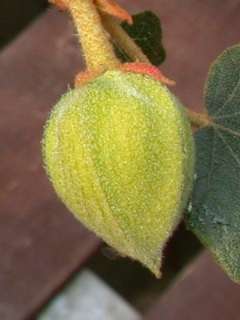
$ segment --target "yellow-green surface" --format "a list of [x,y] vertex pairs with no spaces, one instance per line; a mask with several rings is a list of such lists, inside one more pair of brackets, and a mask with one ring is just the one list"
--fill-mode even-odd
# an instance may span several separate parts
[[194,149],[190,126],[179,103],[166,87],[147,76],[115,71],[109,71],[84,87],[69,91],[55,107],[45,128],[43,143],[44,162],[50,179],[57,193],[66,205],[87,227],[95,232],[123,255],[129,256],[140,261],[158,276],[164,245],[180,219],[191,188],[194,162]]

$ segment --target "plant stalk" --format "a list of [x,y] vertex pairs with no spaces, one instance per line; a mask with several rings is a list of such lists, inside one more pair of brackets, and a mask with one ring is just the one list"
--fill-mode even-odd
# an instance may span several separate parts
[[198,129],[209,126],[211,126],[215,123],[213,121],[206,112],[202,113],[199,113],[186,108],[187,115],[192,125],[198,128]]
[[65,1],[72,16],[76,27],[86,63],[87,69],[93,71],[107,70],[108,69],[115,68],[120,63],[115,54],[112,46],[109,40],[102,24],[101,18],[95,5],[92,0],[65,0]]

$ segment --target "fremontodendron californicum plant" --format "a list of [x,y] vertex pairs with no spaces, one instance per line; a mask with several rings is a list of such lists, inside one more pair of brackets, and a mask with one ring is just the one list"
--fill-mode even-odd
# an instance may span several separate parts
[[[138,260],[159,277],[163,249],[170,236],[183,217],[187,225],[213,254],[225,270],[234,281],[240,281],[240,200],[238,193],[240,186],[240,45],[227,49],[211,66],[205,89],[205,113],[197,113],[186,109],[167,87],[175,83],[166,77],[158,68],[166,56],[162,43],[162,33],[159,19],[150,11],[131,16],[113,0],[51,0],[61,9],[68,10],[71,14],[78,32],[87,68],[75,77],[75,87],[64,94],[53,109],[45,127],[42,145],[44,165],[55,190],[64,203],[80,221],[122,254]],[[197,128],[194,138],[191,129],[191,124]]]

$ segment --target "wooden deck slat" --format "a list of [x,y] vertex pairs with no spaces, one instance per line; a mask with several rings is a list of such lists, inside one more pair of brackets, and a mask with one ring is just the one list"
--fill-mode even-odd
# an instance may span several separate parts
[[204,253],[190,266],[186,270],[186,271],[177,282],[159,301],[149,312],[143,320],[212,320],[216,319],[221,320],[239,320],[240,289],[239,285],[233,283],[216,264],[208,253]]
[[0,96],[1,102],[0,133],[0,144],[1,162],[0,171],[1,183],[0,200],[1,204],[0,211],[0,320],[16,320],[25,319],[48,298],[57,287],[95,251],[100,241],[82,227],[67,211],[54,194],[42,168],[40,156],[40,143],[43,124],[51,107],[72,81],[74,73],[82,66],[78,49],[72,35],[73,31],[70,22],[61,14],[52,10],[41,18],[14,43],[0,55]]

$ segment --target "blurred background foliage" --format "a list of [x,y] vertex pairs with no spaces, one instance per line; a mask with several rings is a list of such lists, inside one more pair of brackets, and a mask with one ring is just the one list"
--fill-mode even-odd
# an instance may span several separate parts
[[20,32],[33,21],[36,16],[40,14],[46,9],[47,5],[47,0],[0,0],[0,49],[1,49],[16,37],[19,32]]

